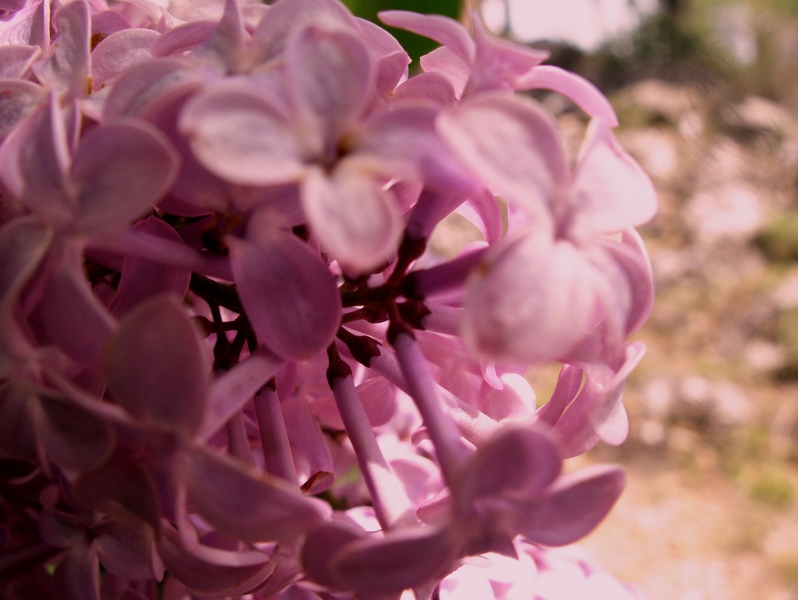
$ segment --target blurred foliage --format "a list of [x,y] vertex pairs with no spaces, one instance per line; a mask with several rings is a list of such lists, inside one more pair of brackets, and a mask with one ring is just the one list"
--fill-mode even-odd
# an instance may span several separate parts
[[[378,12],[388,10],[407,10],[421,13],[445,15],[455,19],[459,18],[462,0],[342,0],[354,14],[379,24]],[[387,28],[397,39],[409,54],[416,65],[419,57],[436,48],[438,44],[428,39],[404,31],[391,28]]]
[[781,213],[770,220],[757,237],[755,241],[770,261],[798,261],[798,212],[790,211]]

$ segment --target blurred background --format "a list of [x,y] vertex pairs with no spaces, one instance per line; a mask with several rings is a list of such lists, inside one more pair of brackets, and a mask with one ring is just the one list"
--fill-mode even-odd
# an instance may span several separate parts
[[[653,261],[658,298],[650,323],[635,337],[647,343],[649,353],[628,382],[625,400],[631,419],[631,437],[619,449],[600,445],[584,461],[618,461],[628,468],[629,487],[611,516],[584,544],[621,579],[638,582],[652,600],[798,600],[798,0],[511,0],[469,0],[466,7],[480,10],[488,26],[499,34],[552,51],[551,62],[586,76],[610,98],[620,118],[619,139],[651,175],[660,194],[660,213],[643,230]],[[378,10],[397,8],[461,16],[461,0],[347,0],[352,10],[372,19]],[[587,122],[584,115],[559,96],[537,96],[552,109],[573,149],[577,148]],[[455,219],[435,242],[440,253],[459,247],[470,231]],[[556,378],[556,367],[532,374],[539,397],[546,400]],[[434,47],[426,41],[404,36],[402,40],[417,55]]]

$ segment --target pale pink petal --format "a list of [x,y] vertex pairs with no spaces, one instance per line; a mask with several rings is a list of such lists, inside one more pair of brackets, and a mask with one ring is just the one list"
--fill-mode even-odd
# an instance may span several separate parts
[[95,470],[80,474],[74,481],[70,490],[71,498],[83,507],[101,512],[112,514],[119,514],[121,508],[150,526],[153,532],[161,532],[161,504],[155,480],[145,466],[131,458],[115,457]]
[[126,29],[110,35],[97,44],[92,53],[92,89],[97,91],[136,64],[153,59],[149,49],[158,36],[155,31],[144,29]]
[[153,42],[151,50],[154,57],[166,57],[193,50],[209,38],[218,25],[218,21],[208,20],[196,20],[187,22],[163,33]]
[[302,206],[312,230],[324,249],[346,269],[359,273],[366,272],[388,262],[396,253],[401,234],[402,224],[395,201],[390,191],[384,190],[373,174],[369,172],[367,165],[358,164],[353,158],[339,165],[331,175],[327,176],[319,170],[313,169],[301,187]]
[[423,56],[419,60],[421,66],[424,71],[428,73],[436,73],[442,75],[448,79],[453,86],[457,99],[461,98],[471,74],[471,65],[465,61],[456,56],[448,47],[442,46]]
[[460,23],[451,18],[439,15],[430,15],[398,10],[390,10],[378,13],[379,19],[384,23],[389,26],[409,31],[416,34],[433,40],[446,47],[456,56],[469,65],[474,62],[476,51],[475,43],[468,32]]
[[253,33],[252,44],[255,65],[270,61],[283,53],[288,40],[293,33],[309,26],[319,26],[329,30],[342,29],[356,32],[358,28],[356,21],[344,4],[335,0],[280,0],[271,7]]
[[38,68],[33,67],[38,79],[50,87],[75,98],[85,97],[90,91],[91,58],[90,53],[91,22],[89,5],[83,0],[77,0],[61,6],[53,16],[53,24],[58,33],[54,41],[49,58]]
[[94,528],[93,532],[98,536],[94,543],[101,565],[109,572],[119,577],[136,581],[152,580],[161,581],[163,577],[163,563],[157,553],[153,530],[140,521],[131,521],[115,520]]
[[240,3],[236,0],[226,0],[224,6],[224,12],[216,27],[208,39],[202,42],[192,53],[193,57],[210,62],[218,67],[225,73],[235,73],[239,68],[244,57],[249,36],[245,29]]
[[105,354],[106,345],[115,326],[115,321],[93,293],[83,273],[83,262],[79,248],[71,246],[64,249],[63,254],[52,259],[55,263],[49,273],[39,302],[31,316],[31,323],[42,343],[53,343],[60,347],[68,356],[82,365],[99,368],[102,364]]
[[[22,119],[32,112],[44,98],[46,93],[43,87],[30,82],[18,79],[0,79],[0,141],[4,138]],[[0,56],[0,61],[4,60]]]
[[89,543],[84,541],[68,550],[56,567],[53,577],[55,586],[59,591],[59,598],[66,600],[100,600],[100,573],[97,554]]
[[440,73],[419,73],[398,86],[391,96],[391,102],[412,101],[422,101],[429,102],[439,107],[444,107],[454,105],[456,101],[455,90],[450,80]]
[[401,590],[424,584],[430,579],[441,578],[449,572],[460,549],[459,537],[449,527],[427,526],[393,531],[383,538],[364,538],[346,545],[333,559],[329,569],[334,579],[345,588],[366,592],[388,592]]
[[294,38],[286,51],[287,90],[301,122],[308,128],[320,129],[322,147],[317,149],[327,155],[334,153],[340,137],[351,128],[364,107],[372,85],[371,59],[363,43],[357,36],[341,30],[328,30],[311,26],[304,29]]
[[108,351],[108,386],[112,399],[133,416],[144,421],[169,426],[189,439],[198,428],[203,420],[207,401],[208,382],[207,378],[208,362],[204,345],[192,321],[183,311],[175,298],[170,296],[161,296],[141,304],[123,319]]
[[222,531],[242,540],[250,542],[278,540],[289,538],[316,527],[331,512],[328,504],[319,500],[303,496],[296,485],[292,485],[279,478],[271,478],[229,458],[197,448],[188,454],[185,474],[187,487],[192,503],[203,517]]
[[632,228],[623,232],[621,244],[603,240],[602,245],[626,274],[631,293],[631,305],[626,318],[626,327],[625,332],[628,337],[640,328],[649,317],[653,308],[655,292],[654,287],[653,272],[650,260],[640,235]]
[[306,576],[312,581],[334,590],[338,585],[335,575],[330,569],[330,564],[337,552],[341,550],[345,545],[362,537],[364,532],[350,523],[342,521],[331,521],[311,531],[307,536],[302,549],[301,560]]
[[587,468],[561,477],[548,491],[542,500],[530,503],[525,509],[519,512],[517,524],[519,532],[533,542],[549,546],[562,546],[575,542],[591,532],[606,516],[612,508],[623,490],[625,483],[625,477],[621,468],[610,466],[597,466]]
[[[188,290],[191,276],[190,270],[177,268],[136,257],[125,257],[116,294],[110,307],[112,314],[119,317],[123,315],[146,299],[161,293],[172,292],[178,298],[182,299]],[[179,234],[163,220],[150,216],[133,226],[134,230],[165,238],[182,245],[183,241]]]
[[104,104],[103,117],[107,120],[113,117],[135,116],[145,119],[159,108],[162,103],[171,102],[174,97],[199,89],[202,84],[202,77],[199,72],[187,66],[185,62],[171,57],[146,61],[131,67],[115,82]]
[[95,468],[107,459],[113,448],[116,439],[110,425],[91,413],[67,400],[43,395],[40,400],[42,418],[39,424],[39,433],[41,442],[51,460],[62,468],[70,470],[87,471]]
[[[162,197],[176,177],[179,163],[177,154],[163,134],[153,127],[143,122],[130,120],[107,123],[94,128],[83,137],[74,158],[70,174],[72,180],[78,188],[77,227],[84,232],[120,228],[147,211]],[[119,160],[119,156],[125,156],[125,161]]]
[[0,177],[11,195],[23,200],[29,208],[47,222],[64,225],[71,221],[75,204],[66,190],[65,174],[69,164],[69,152],[64,121],[56,102],[51,101],[43,103],[25,119],[17,129],[10,133],[0,148]]
[[252,326],[261,341],[279,357],[295,360],[306,360],[325,349],[332,342],[340,322],[341,301],[334,278],[321,258],[307,245],[291,234],[276,231],[257,243],[230,238],[228,242],[234,276],[240,297]]
[[578,211],[577,222],[573,226],[577,231],[600,234],[619,231],[645,223],[655,214],[657,207],[657,194],[649,178],[639,165],[621,146],[610,129],[598,119],[593,119],[589,127],[580,154],[570,198],[571,205]]
[[473,10],[472,19],[474,29],[476,48],[476,58],[472,74],[465,93],[467,94],[498,89],[511,90],[517,89],[516,83],[519,77],[530,71],[549,56],[549,52],[536,49],[496,37],[487,30],[482,22],[479,14]]
[[356,18],[357,27],[368,50],[375,68],[374,85],[376,90],[384,94],[391,92],[407,73],[411,59],[396,39],[382,27],[365,19]]
[[309,482],[313,487],[329,485],[335,482],[327,475],[334,471],[333,461],[326,438],[321,430],[319,422],[312,413],[304,397],[298,394],[293,394],[285,398],[281,398],[281,405],[297,474],[306,486]]
[[210,391],[206,416],[196,437],[197,441],[205,441],[211,437],[228,422],[233,415],[240,411],[256,392],[270,380],[283,365],[284,361],[261,347],[254,353],[237,365],[213,381]]
[[471,503],[483,497],[520,497],[529,498],[536,497],[556,479],[561,471],[562,462],[554,440],[546,434],[530,427],[509,427],[504,429],[479,448],[467,468],[455,491],[455,499],[461,510],[468,511]]
[[25,3],[23,7],[11,15],[0,28],[0,45],[4,46],[11,45],[24,45],[39,46],[43,50],[50,49],[50,3],[33,0]]
[[[0,363],[4,363],[9,357],[32,359],[34,354],[33,346],[27,341],[15,319],[15,309],[21,293],[47,253],[53,238],[53,233],[49,228],[34,220],[16,219],[5,224],[0,230],[0,358]],[[0,378],[7,375],[4,365],[0,369]]]
[[520,90],[537,89],[546,89],[560,93],[581,108],[589,115],[604,122],[607,127],[616,127],[618,123],[614,110],[607,99],[592,83],[580,76],[555,66],[541,65],[533,69],[517,81],[516,89]]
[[197,158],[209,171],[232,182],[248,185],[270,185],[295,181],[305,172],[304,151],[291,123],[278,109],[253,87],[235,82],[227,85],[219,85],[189,101],[182,112],[179,129],[186,135]]
[[457,214],[462,216],[479,229],[487,243],[491,245],[501,240],[503,228],[501,210],[495,196],[488,191],[484,190],[470,198],[456,209]]
[[0,46],[0,78],[8,78],[12,79],[22,77],[28,71],[35,60],[39,57],[41,50],[38,46],[22,45]]
[[594,293],[590,282],[595,276],[592,268],[576,248],[568,243],[553,243],[547,232],[534,229],[519,231],[488,251],[469,281],[464,305],[463,336],[465,343],[480,356],[514,364],[554,359],[565,355],[587,334]]
[[[177,533],[170,527],[164,527],[159,546],[159,553],[169,574],[201,596],[218,598],[243,594],[252,591],[266,580],[274,569],[274,564],[269,561],[267,554],[262,554],[262,559],[257,562],[230,565],[213,562],[183,547]],[[228,552],[228,554],[237,555],[241,553]]]
[[495,193],[522,204],[531,214],[537,214],[545,205],[550,205],[569,179],[563,146],[552,116],[540,105],[531,100],[493,93],[479,95],[441,114],[437,122],[438,131],[454,154]]

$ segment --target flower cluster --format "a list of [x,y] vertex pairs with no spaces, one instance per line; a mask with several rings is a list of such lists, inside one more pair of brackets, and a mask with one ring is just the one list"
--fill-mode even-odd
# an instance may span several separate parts
[[[0,596],[11,599],[103,600],[188,597],[325,598],[458,598],[458,589],[498,598],[559,598],[558,588],[581,598],[609,589],[619,598],[635,596],[604,573],[547,550],[585,537],[606,515],[623,490],[624,472],[611,465],[563,474],[563,462],[603,441],[619,445],[628,431],[621,395],[625,379],[644,353],[643,344],[626,341],[651,312],[653,288],[648,256],[636,231],[657,209],[653,186],[612,135],[616,118],[607,100],[584,79],[543,63],[547,54],[493,37],[474,14],[472,32],[449,18],[398,11],[381,13],[383,23],[433,39],[441,46],[420,60],[422,72],[409,77],[407,53],[385,29],[353,16],[338,0],[279,0],[271,6],[246,0],[0,0]],[[553,115],[523,91],[549,89],[574,102],[591,120],[579,157],[570,165]],[[434,228],[453,211],[473,223],[485,238],[445,261],[425,251]],[[550,361],[563,364],[553,395],[541,404],[523,375],[531,366]]]

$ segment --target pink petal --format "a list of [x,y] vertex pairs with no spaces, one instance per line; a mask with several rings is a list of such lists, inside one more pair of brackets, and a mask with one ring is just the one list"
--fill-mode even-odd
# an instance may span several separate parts
[[[191,276],[191,272],[187,270],[168,266],[136,257],[125,257],[123,264],[121,275],[116,294],[110,307],[113,315],[122,316],[144,300],[161,293],[173,292],[176,297],[182,299],[188,291]],[[168,239],[177,244],[183,244],[182,238],[173,228],[160,219],[151,216],[135,224],[132,229]]]
[[655,214],[657,207],[657,194],[649,178],[638,164],[620,145],[610,129],[597,118],[591,122],[581,150],[570,200],[578,212],[578,224],[573,225],[580,231],[593,232],[599,234],[619,231],[645,223]]
[[119,31],[110,35],[97,44],[92,53],[92,86],[95,91],[100,89],[136,64],[152,59],[150,48],[159,35],[155,31],[135,28]]
[[456,100],[454,88],[449,79],[438,73],[421,73],[409,79],[397,87],[391,97],[393,102],[412,101],[417,100],[429,102],[441,108],[455,104]]
[[204,416],[207,399],[208,383],[207,378],[208,362],[204,345],[194,325],[172,296],[160,296],[138,306],[125,317],[111,343],[108,355],[108,386],[112,399],[133,416],[146,422],[152,422],[167,426],[188,438],[199,428]]
[[245,29],[240,4],[237,0],[226,0],[222,17],[209,37],[200,44],[191,55],[200,60],[209,62],[225,73],[236,73],[241,65],[249,38]]
[[[267,579],[274,569],[274,564],[269,562],[266,554],[262,554],[262,561],[233,565],[214,563],[187,550],[181,545],[178,534],[170,527],[164,527],[159,546],[159,552],[167,571],[176,579],[201,596],[218,598],[238,595],[250,592]],[[230,552],[229,554],[241,554]]]
[[592,531],[606,516],[614,505],[624,488],[625,476],[621,468],[610,466],[597,466],[583,469],[560,478],[548,492],[542,501],[530,503],[524,511],[519,512],[517,525],[519,532],[533,542],[549,546],[563,546],[577,541]]
[[503,226],[500,208],[495,196],[488,191],[484,190],[470,198],[456,209],[457,214],[462,216],[479,229],[487,243],[491,245],[499,241],[502,236],[502,232]]
[[[13,357],[19,359],[33,359],[34,350],[26,339],[16,319],[15,311],[20,295],[45,256],[51,244],[53,237],[52,231],[36,220],[17,219],[7,222],[0,230],[0,356],[6,359]],[[0,372],[4,373],[4,369],[0,368]]]
[[318,150],[326,154],[335,152],[339,140],[352,126],[362,111],[372,85],[371,63],[368,52],[360,39],[354,35],[342,30],[328,30],[311,26],[303,29],[292,41],[286,51],[287,90],[301,121],[306,127],[320,129],[322,146]]
[[384,94],[390,93],[406,75],[411,59],[396,39],[382,27],[365,19],[356,18],[357,26],[375,67],[374,85],[376,90]]
[[441,114],[438,120],[438,131],[453,153],[496,194],[504,195],[526,207],[529,212],[536,214],[545,206],[549,205],[569,178],[564,151],[553,117],[540,105],[531,100],[492,93],[479,95]]
[[34,68],[37,78],[52,88],[75,98],[86,97],[90,91],[90,76],[91,72],[90,41],[91,34],[90,11],[88,4],[82,0],[78,0],[64,5],[56,11],[53,17],[53,24],[58,33],[51,50],[52,54],[38,69]]
[[31,318],[31,323],[43,343],[54,343],[81,365],[99,368],[102,364],[105,354],[106,345],[115,326],[115,321],[93,293],[84,275],[80,248],[73,246],[65,247],[61,256],[54,255],[52,259],[55,263],[45,283],[41,298]]
[[198,441],[205,441],[214,435],[218,430],[222,428],[233,415],[240,411],[256,392],[270,380],[283,365],[284,361],[261,347],[243,361],[213,381],[210,391],[206,416],[201,428],[196,437]]
[[11,195],[22,200],[45,221],[63,225],[72,220],[73,203],[66,189],[65,176],[70,161],[64,121],[55,101],[49,102],[44,102],[13,131],[9,134],[0,149],[0,177]]
[[502,430],[479,448],[467,468],[455,491],[456,500],[462,511],[468,511],[471,503],[483,497],[532,498],[537,496],[557,478],[562,468],[562,461],[554,441],[547,435],[532,428],[509,427]]
[[[45,90],[42,86],[26,81],[18,79],[0,79],[0,141],[41,103],[45,96]],[[2,63],[3,57],[0,55],[0,66]]]
[[474,28],[476,47],[476,57],[473,73],[467,87],[466,94],[497,89],[513,90],[517,89],[516,83],[518,78],[530,71],[549,56],[548,52],[535,49],[496,37],[486,29],[478,13],[474,12],[472,20]]
[[291,234],[276,231],[258,243],[230,238],[228,242],[234,276],[242,303],[252,326],[261,341],[279,357],[295,360],[306,360],[325,349],[332,342],[340,322],[341,303],[334,277],[319,256],[307,245]]
[[357,32],[357,23],[344,4],[335,0],[280,0],[272,6],[253,32],[252,40],[254,65],[265,63],[284,53],[287,42],[293,33],[305,27],[314,25],[332,29],[344,29]]
[[109,572],[119,577],[136,581],[153,580],[162,581],[164,572],[163,563],[157,553],[154,534],[151,528],[139,521],[132,521],[128,522],[118,519],[93,529],[97,536],[94,545],[102,566]]
[[564,356],[587,334],[594,297],[592,282],[595,277],[592,267],[575,247],[565,242],[553,243],[547,232],[536,229],[519,230],[488,251],[468,283],[462,334],[465,342],[473,351],[484,357],[513,364],[536,362]]
[[131,459],[116,457],[95,470],[83,473],[76,478],[70,491],[76,502],[86,508],[110,514],[119,514],[121,507],[128,515],[133,515],[151,526],[153,532],[161,532],[161,507],[157,488],[152,474],[141,464]]
[[655,293],[652,266],[643,242],[638,233],[633,228],[623,232],[621,244],[603,240],[602,245],[626,274],[631,293],[631,305],[626,318],[626,336],[630,335],[639,329],[649,317],[653,308]]
[[201,515],[220,530],[239,539],[249,542],[280,540],[292,537],[309,530],[321,523],[330,511],[329,505],[319,500],[303,496],[297,487],[277,478],[269,478],[261,472],[222,456],[196,447],[188,454],[185,475],[188,492],[193,504]]
[[378,13],[379,19],[388,26],[406,30],[421,36],[429,38],[448,48],[454,54],[469,65],[474,61],[476,50],[475,44],[468,32],[460,23],[451,18],[439,15],[433,15],[421,14],[408,11],[391,10]]
[[456,98],[460,99],[464,92],[467,83],[471,75],[471,67],[469,63],[459,58],[446,46],[442,46],[421,57],[419,61],[422,68],[425,72],[439,74],[445,77],[452,85],[454,89]]
[[219,85],[189,101],[182,112],[179,129],[186,135],[197,158],[209,171],[232,182],[247,185],[270,185],[295,181],[305,172],[303,151],[292,124],[267,98],[251,86],[233,81],[229,84]]
[[601,120],[608,127],[616,127],[618,123],[614,110],[605,96],[591,83],[582,77],[554,66],[544,65],[533,68],[529,73],[518,80],[516,86],[517,90],[546,89],[560,93],[581,108],[591,117]]
[[100,600],[100,574],[97,554],[90,545],[84,542],[71,548],[64,556],[58,564],[53,575],[55,585],[59,592],[59,597],[64,600]]
[[[179,163],[177,154],[163,134],[153,127],[143,122],[130,120],[103,124],[90,130],[82,139],[74,158],[70,174],[72,180],[78,187],[78,226],[83,232],[119,228],[144,213],[163,196],[176,177]],[[119,160],[118,156],[125,156],[124,162]]]
[[402,223],[395,201],[390,191],[385,191],[366,165],[359,164],[352,158],[338,166],[331,176],[327,176],[317,169],[311,170],[301,189],[302,205],[312,230],[323,248],[346,269],[358,273],[366,272],[386,263],[395,256],[401,234]]
[[350,543],[362,537],[365,533],[353,525],[343,521],[331,521],[311,531],[307,536],[301,552],[301,562],[307,578],[312,581],[329,588],[335,589],[338,585],[335,575],[329,567],[337,552]]
[[209,38],[219,22],[211,20],[194,20],[170,29],[159,36],[152,45],[152,57],[163,57],[175,55],[194,49]]
[[364,538],[346,545],[333,559],[329,569],[335,580],[345,588],[366,592],[386,592],[397,591],[421,585],[432,579],[441,578],[447,574],[457,556],[460,544],[457,534],[448,527],[426,526],[394,531],[382,538]]
[[50,459],[59,466],[68,470],[88,471],[95,468],[107,459],[113,448],[116,439],[110,425],[86,410],[64,399],[58,399],[42,395],[40,399],[41,408],[40,439]]
[[103,108],[103,117],[107,120],[113,117],[136,116],[144,119],[157,110],[162,103],[171,102],[174,97],[196,90],[202,85],[202,78],[199,72],[187,67],[186,63],[177,59],[164,58],[145,61],[129,68],[114,84]]
[[22,45],[0,46],[0,78],[4,79],[6,78],[13,79],[21,77],[26,74],[35,60],[39,57],[41,50],[38,46]]

